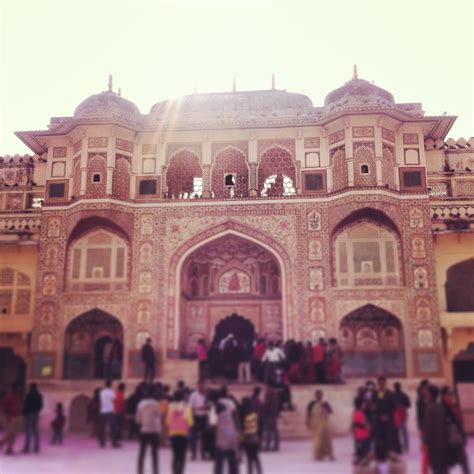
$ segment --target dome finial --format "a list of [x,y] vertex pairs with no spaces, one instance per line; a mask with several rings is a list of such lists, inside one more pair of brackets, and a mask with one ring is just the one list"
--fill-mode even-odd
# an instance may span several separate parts
[[356,80],[360,79],[358,77],[358,69],[356,64],[354,64],[353,67],[353,73],[352,80]]
[[234,75],[233,80],[233,87],[232,91],[235,92],[236,92],[236,78]]
[[114,91],[112,90],[113,86],[113,83],[112,74],[109,74],[108,83],[108,91],[110,92]]
[[121,89],[119,86],[118,91],[118,95],[121,96]]
[[276,74],[272,73],[272,90],[275,90],[275,75]]

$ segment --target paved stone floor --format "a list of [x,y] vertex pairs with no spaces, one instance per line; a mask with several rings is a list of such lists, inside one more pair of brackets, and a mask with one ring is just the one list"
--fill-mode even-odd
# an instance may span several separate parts
[[[137,443],[127,442],[119,449],[100,449],[94,440],[79,436],[67,435],[64,446],[52,446],[44,444],[39,454],[17,454],[13,456],[0,455],[0,474],[135,474],[136,468]],[[308,473],[323,474],[351,474],[351,466],[352,440],[348,437],[334,439],[336,462],[314,462],[311,458],[311,447],[309,441],[283,441],[280,453],[262,453],[264,474],[304,474]],[[407,474],[419,474],[418,439],[412,439],[412,451],[405,457],[407,465]],[[192,474],[212,474],[212,466],[210,462],[187,462],[185,473]],[[170,473],[170,450],[164,447],[160,452],[160,474]],[[469,446],[471,466],[474,466],[474,439],[470,438]],[[22,439],[18,439],[16,448],[18,452],[22,446]],[[460,469],[452,469],[451,474],[461,474]],[[246,466],[242,463],[240,473],[246,473]],[[148,461],[145,473],[151,472]]]

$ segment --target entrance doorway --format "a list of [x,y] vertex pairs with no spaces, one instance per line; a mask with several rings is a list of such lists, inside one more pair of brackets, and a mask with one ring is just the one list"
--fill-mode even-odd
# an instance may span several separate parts
[[237,368],[239,363],[242,359],[242,354],[251,354],[253,341],[256,333],[254,325],[250,320],[236,313],[232,314],[220,320],[216,325],[209,353],[209,372],[211,376],[218,377],[222,376],[230,380],[235,380],[237,376]]
[[123,352],[123,328],[121,322],[113,316],[99,309],[94,309],[75,318],[67,327],[65,336],[64,365],[64,379],[82,379],[95,378],[99,379],[110,378],[121,379]]
[[239,343],[247,342],[252,344],[255,334],[255,328],[251,321],[240,315],[233,313],[220,321],[215,328],[214,340],[218,342],[225,338],[230,334],[233,334],[236,339]]

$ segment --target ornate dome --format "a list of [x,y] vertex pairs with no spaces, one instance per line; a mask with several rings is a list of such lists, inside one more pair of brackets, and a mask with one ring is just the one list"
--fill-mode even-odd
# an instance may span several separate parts
[[359,79],[357,75],[357,69],[355,65],[353,78],[342,86],[329,93],[325,99],[324,106],[327,108],[337,108],[345,106],[349,107],[354,106],[393,106],[395,102],[393,95],[389,92],[365,80]]
[[290,93],[284,90],[262,90],[260,91],[251,91],[216,93],[197,93],[179,98],[159,102],[152,106],[150,113],[151,118],[159,119],[174,115],[187,119],[206,117],[217,118],[259,116],[283,116],[304,114],[310,112],[313,108],[310,98],[302,94]]
[[112,89],[112,85],[111,78],[109,78],[109,87],[107,91],[90,96],[79,104],[74,113],[75,118],[119,117],[129,120],[136,120],[141,114],[137,106],[132,102],[120,96],[120,92],[116,94]]

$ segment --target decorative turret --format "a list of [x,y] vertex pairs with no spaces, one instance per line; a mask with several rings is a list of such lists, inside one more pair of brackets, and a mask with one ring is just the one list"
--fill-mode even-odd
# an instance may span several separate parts
[[357,65],[354,65],[352,79],[337,89],[331,92],[326,96],[324,106],[329,109],[341,109],[366,106],[370,107],[379,106],[386,108],[391,108],[395,106],[395,101],[393,95],[389,92],[363,79],[359,79],[358,74]]
[[109,75],[108,90],[101,93],[92,95],[79,104],[74,113],[74,118],[104,118],[119,117],[131,121],[137,121],[141,114],[137,106],[132,102],[121,97],[121,90],[117,93],[113,91],[113,86],[112,75]]

